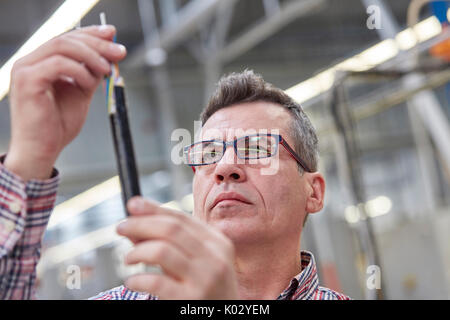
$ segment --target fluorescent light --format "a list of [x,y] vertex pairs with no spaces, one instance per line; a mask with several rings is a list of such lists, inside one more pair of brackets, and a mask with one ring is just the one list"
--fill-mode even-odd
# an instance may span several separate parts
[[442,27],[439,21],[436,17],[432,16],[433,17],[428,18],[417,24],[413,27],[413,29],[418,38],[419,42],[422,42],[428,40],[437,35],[442,31]]
[[69,30],[76,26],[79,21],[91,10],[93,6],[97,4],[100,0],[66,0],[53,14],[25,43],[2,67],[0,70],[0,101],[8,93],[10,85],[10,73],[14,62],[39,47],[39,46],[52,38]]
[[45,265],[54,265],[73,258],[81,254],[98,248],[114,241],[124,238],[116,233],[116,227],[118,223],[113,224],[68,241],[62,243],[58,245],[43,250],[42,262],[43,260]]
[[396,56],[399,51],[397,45],[395,41],[391,39],[386,39],[359,54],[359,56],[369,68],[373,67],[382,63]]
[[360,204],[357,206],[349,206],[345,209],[344,213],[346,221],[350,224],[356,223],[363,219],[360,213],[360,206],[364,205],[365,211],[369,217],[373,218],[384,215],[390,212],[392,208],[392,203],[391,199],[385,196],[379,196],[375,198],[368,201],[364,204]]
[[369,216],[373,218],[374,217],[380,216],[386,214],[391,210],[392,206],[392,202],[389,197],[384,196],[380,196],[376,198],[368,201],[365,206],[366,210],[367,211]]
[[348,223],[352,224],[358,222],[360,219],[360,214],[358,208],[355,206],[348,206],[345,210],[345,219],[346,219]]
[[401,50],[407,50],[413,47],[417,44],[417,38],[413,30],[408,28],[409,29],[403,30],[404,31],[398,33],[396,37],[396,41],[398,45]]
[[336,71],[340,70],[353,71],[364,71],[383,63],[388,60],[394,57],[402,50],[410,49],[418,43],[425,41],[439,34],[442,30],[440,23],[434,16],[432,16],[415,25],[413,29],[409,28],[398,33],[395,39],[386,39],[356,55],[341,62],[318,74],[286,90],[286,93],[299,103],[302,103],[311,99],[328,90],[332,87]]
[[114,176],[106,181],[95,186],[62,203],[55,207],[52,214],[47,228],[48,230],[53,228],[64,221],[66,221],[96,205],[120,193],[121,189],[118,176]]
[[314,77],[302,82],[295,86],[287,90],[286,89],[286,93],[299,103],[306,101],[330,89],[334,81],[334,75],[336,69],[332,68],[320,73]]
[[366,70],[369,68],[365,62],[363,60],[361,56],[357,55],[353,57],[342,62],[331,68],[330,69],[334,71],[339,70],[343,70],[362,71]]

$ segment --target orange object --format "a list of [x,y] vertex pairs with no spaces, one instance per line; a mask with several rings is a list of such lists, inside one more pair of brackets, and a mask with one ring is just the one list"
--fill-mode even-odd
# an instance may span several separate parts
[[430,54],[436,57],[444,60],[448,62],[450,62],[450,39],[447,39],[433,46],[430,50]]

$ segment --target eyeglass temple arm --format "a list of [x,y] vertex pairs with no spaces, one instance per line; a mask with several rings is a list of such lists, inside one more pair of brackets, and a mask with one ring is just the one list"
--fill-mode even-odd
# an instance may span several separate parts
[[308,172],[312,172],[306,164],[301,159],[297,154],[287,143],[280,135],[280,143],[291,155],[300,165],[304,170]]

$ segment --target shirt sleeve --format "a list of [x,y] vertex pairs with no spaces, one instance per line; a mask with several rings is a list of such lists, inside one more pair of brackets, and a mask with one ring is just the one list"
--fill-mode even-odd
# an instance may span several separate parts
[[18,176],[6,169],[3,165],[4,155],[0,159],[0,299],[35,299],[36,267],[40,257],[41,243],[50,215],[55,203],[59,177],[58,171],[54,169],[51,178],[44,180],[30,180],[25,182]]

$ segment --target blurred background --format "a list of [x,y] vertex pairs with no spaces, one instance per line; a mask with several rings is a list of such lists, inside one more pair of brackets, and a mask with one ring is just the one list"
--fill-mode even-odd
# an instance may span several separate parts
[[[192,170],[182,164],[174,164],[170,158],[175,146],[191,144],[195,121],[221,75],[250,68],[301,103],[318,132],[320,144],[320,171],[325,175],[327,187],[325,208],[318,214],[310,216],[302,236],[302,248],[313,252],[318,263],[321,285],[340,291],[356,299],[450,299],[450,104],[449,1],[371,0],[144,0],[63,1],[58,0],[2,0],[0,4],[0,88],[7,89],[8,62],[31,36],[64,5],[73,5],[51,28],[59,33],[74,27],[81,18],[80,26],[99,24],[99,14],[105,11],[107,22],[117,27],[117,41],[128,48],[128,56],[119,66],[125,80],[129,114],[143,195],[184,211],[192,212]],[[41,260],[38,267],[38,298],[43,299],[84,299],[121,284],[127,276],[142,270],[142,266],[126,267],[121,260],[132,245],[115,234],[115,225],[124,218],[113,148],[103,89],[99,88],[93,100],[87,121],[81,133],[62,153],[56,164],[61,176],[57,204],[45,235]],[[0,153],[7,153],[10,133],[9,103],[6,95],[0,102]],[[178,127],[191,134],[187,140],[172,134]]]

